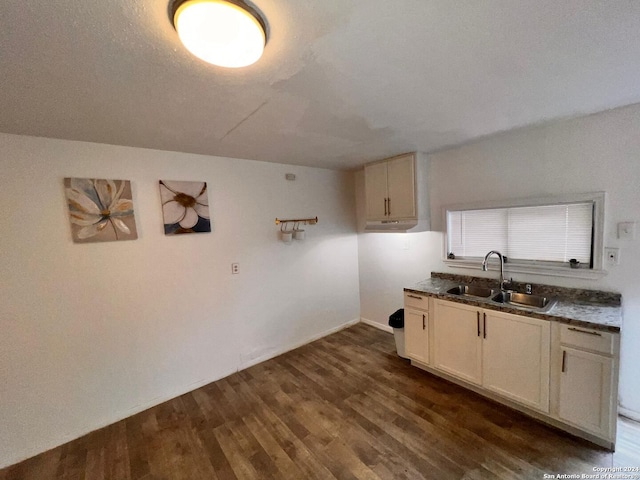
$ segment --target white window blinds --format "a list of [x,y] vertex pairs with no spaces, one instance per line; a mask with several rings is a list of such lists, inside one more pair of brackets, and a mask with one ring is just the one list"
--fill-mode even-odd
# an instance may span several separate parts
[[522,260],[557,262],[566,262],[574,258],[584,264],[591,263],[593,216],[593,202],[581,203],[472,210],[447,211],[448,251],[458,257],[482,257],[491,250],[497,250],[509,257],[509,261]]

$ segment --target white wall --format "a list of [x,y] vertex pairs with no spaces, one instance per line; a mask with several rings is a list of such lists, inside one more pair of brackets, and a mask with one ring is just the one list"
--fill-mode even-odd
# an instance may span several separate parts
[[[442,234],[438,232],[396,233],[367,233],[358,234],[358,246],[360,282],[360,313],[362,321],[390,331],[388,324],[388,316],[403,306],[403,289],[429,277],[431,271],[441,271],[441,256]],[[358,230],[363,233],[365,221],[364,170],[355,173]]]
[[403,289],[429,277],[431,271],[439,271],[440,240],[441,236],[438,232],[422,232],[418,233],[366,233],[358,236],[360,280],[360,314],[363,321],[383,327],[388,326],[388,317],[399,308],[403,308]]
[[[640,378],[636,371],[640,361],[640,227],[635,241],[617,240],[616,223],[623,221],[640,221],[640,106],[633,106],[578,119],[498,135],[472,144],[431,155],[429,181],[432,227],[436,231],[443,230],[442,207],[450,204],[599,191],[607,191],[604,246],[620,247],[621,265],[608,268],[610,273],[600,280],[582,280],[534,275],[513,274],[513,279],[566,286],[615,291],[622,293],[624,318],[622,337],[620,392],[621,407],[640,417]],[[362,273],[375,269],[381,258],[388,256],[396,240],[390,237],[380,241],[360,233],[360,266],[361,312],[380,322],[384,321],[383,314],[395,305],[396,300],[383,302],[375,296],[379,280]],[[494,275],[491,271],[485,274],[479,270],[453,269],[430,257],[435,253],[442,257],[442,235],[434,233],[420,245],[411,246],[417,265],[411,266],[411,259],[405,259],[397,270],[378,269],[378,273],[389,274],[394,280],[392,284],[405,286],[413,284],[420,268],[425,279],[431,270],[481,276]]]
[[[359,319],[358,264],[353,193],[353,174],[320,169],[94,144],[0,134],[0,203],[2,207],[0,282],[0,468],[222,377]],[[85,244],[73,244],[62,182],[65,176],[131,179],[139,238],[133,241]],[[166,237],[163,232],[158,179],[208,181],[213,233]],[[319,224],[306,227],[307,239],[288,246],[278,241],[274,218],[319,216]],[[240,274],[231,276],[231,262],[240,262]],[[295,183],[283,179],[286,171],[298,175]]]

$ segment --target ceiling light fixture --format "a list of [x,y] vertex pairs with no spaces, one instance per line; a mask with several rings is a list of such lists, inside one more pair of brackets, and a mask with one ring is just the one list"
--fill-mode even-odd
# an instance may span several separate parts
[[250,65],[256,62],[262,55],[267,39],[267,30],[265,21],[257,10],[241,0],[175,0],[171,6],[170,13],[171,19],[181,41],[192,54],[208,63],[224,67],[236,68]]

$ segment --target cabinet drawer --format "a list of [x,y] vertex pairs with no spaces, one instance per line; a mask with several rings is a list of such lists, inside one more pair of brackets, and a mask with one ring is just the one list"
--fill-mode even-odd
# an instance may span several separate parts
[[405,307],[417,308],[423,310],[428,310],[428,296],[424,294],[420,294],[412,292],[404,292],[404,303]]
[[615,343],[614,334],[594,329],[587,328],[568,325],[561,325],[561,330],[560,339],[562,344],[569,345],[588,350],[611,355],[615,354]]

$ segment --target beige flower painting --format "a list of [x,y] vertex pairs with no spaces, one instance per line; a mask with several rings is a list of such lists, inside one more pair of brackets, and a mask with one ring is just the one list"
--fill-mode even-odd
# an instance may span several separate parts
[[130,181],[124,180],[89,179],[75,178],[65,178],[64,183],[70,218],[73,240],[78,243],[129,240],[137,238],[137,233],[134,215]]

